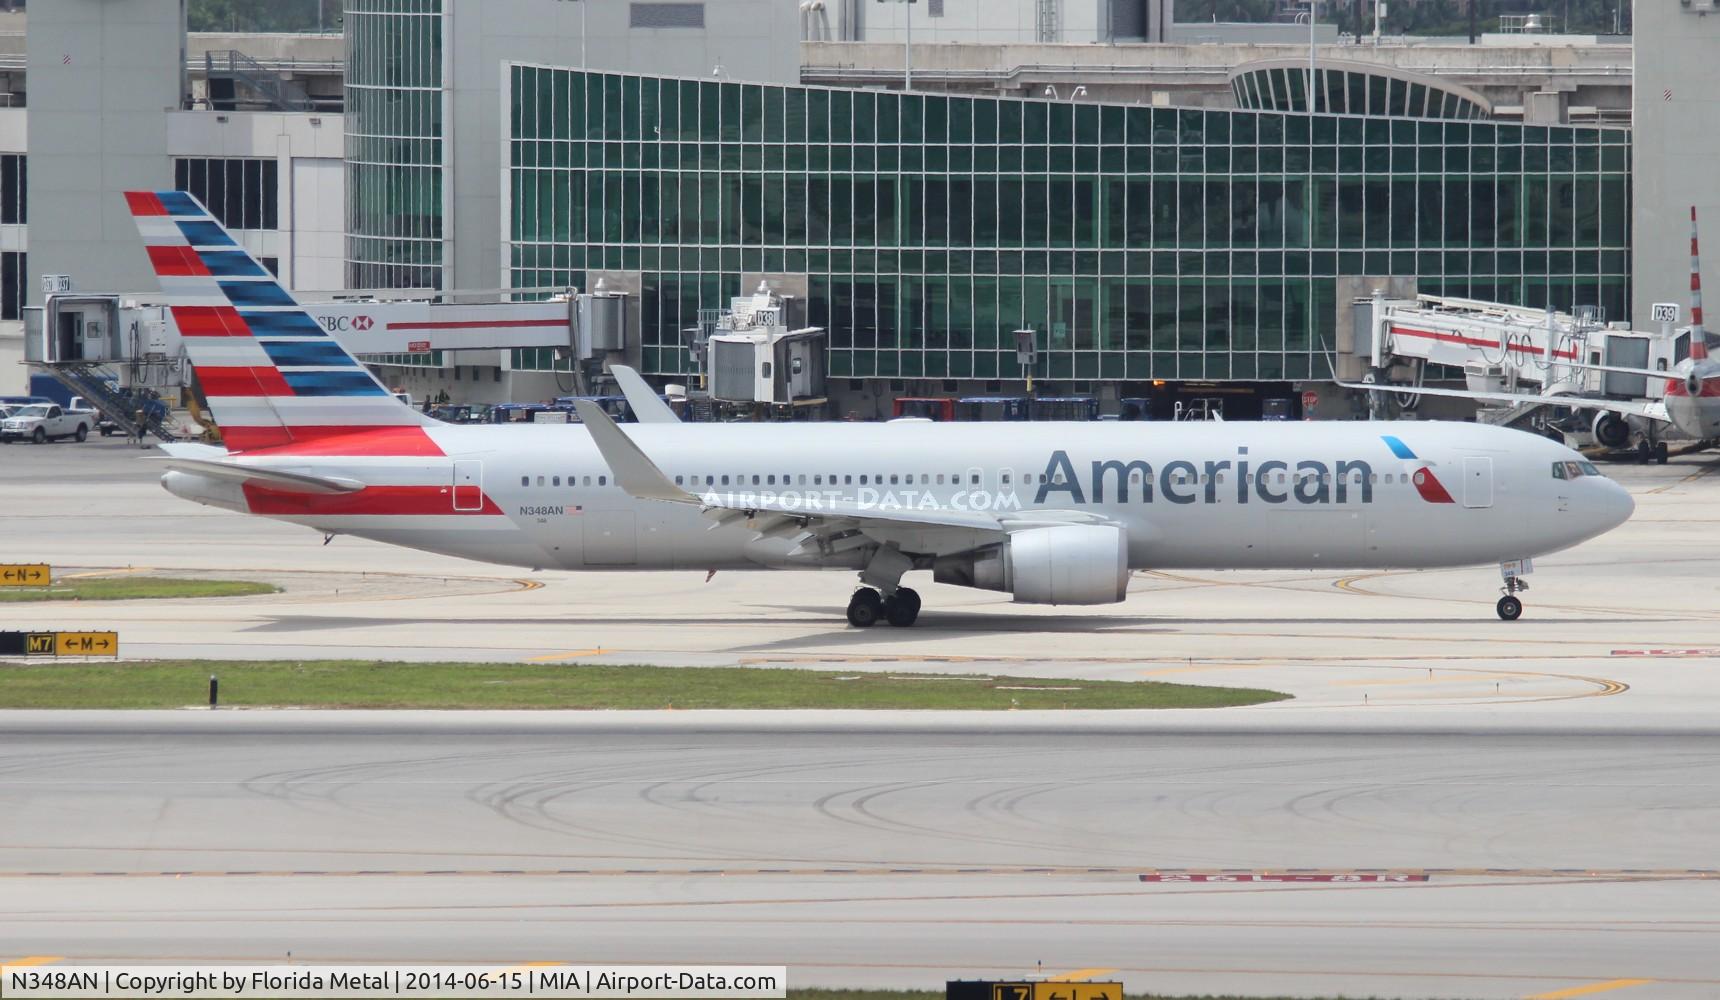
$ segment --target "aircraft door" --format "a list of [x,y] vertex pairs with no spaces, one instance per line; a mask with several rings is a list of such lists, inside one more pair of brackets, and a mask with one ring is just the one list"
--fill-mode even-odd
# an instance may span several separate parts
[[475,460],[458,460],[453,463],[453,509],[457,511],[480,511],[483,505],[482,478],[482,462]]
[[1466,457],[1463,461],[1463,503],[1466,508],[1486,508],[1491,506],[1493,501],[1493,470],[1492,459],[1488,457]]

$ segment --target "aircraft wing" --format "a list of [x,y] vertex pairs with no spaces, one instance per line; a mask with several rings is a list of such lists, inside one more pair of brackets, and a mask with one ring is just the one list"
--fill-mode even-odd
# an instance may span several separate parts
[[679,419],[672,410],[656,393],[636,370],[625,366],[611,366],[610,371],[638,421],[642,423],[680,423]]
[[1664,422],[1669,420],[1663,402],[1654,400],[1614,400],[1565,395],[1548,395],[1397,386],[1372,383],[1341,382],[1337,383],[1344,388],[1415,395],[1429,395],[1474,400],[1484,400],[1514,403],[1538,403],[1569,407],[1575,409],[1602,410]]
[[971,551],[1003,541],[1011,532],[1050,525],[1113,523],[1102,515],[1072,510],[963,511],[941,506],[862,504],[816,492],[775,496],[765,493],[693,493],[673,483],[620,427],[594,401],[578,400],[574,405],[602,456],[614,474],[617,485],[634,497],[699,506],[715,527],[743,523],[760,537],[799,541],[786,555],[792,557],[830,555],[868,543],[893,544],[905,553],[947,555]]
[[863,531],[869,522],[882,526],[927,529],[961,529],[1000,534],[1006,530],[999,518],[990,513],[942,509],[886,508],[812,495],[794,498],[794,503],[750,492],[696,494],[674,484],[595,402],[579,399],[574,405],[608,466],[614,472],[617,484],[634,497],[701,506],[721,524],[753,519],[765,534],[792,524],[805,531],[819,525],[815,533],[852,526]]

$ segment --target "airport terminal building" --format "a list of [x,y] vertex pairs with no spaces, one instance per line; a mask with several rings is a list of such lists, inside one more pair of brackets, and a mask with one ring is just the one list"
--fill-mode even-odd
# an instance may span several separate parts
[[[784,86],[601,73],[516,63],[508,68],[507,264],[515,288],[564,285],[638,288],[641,361],[648,374],[687,375],[686,335],[701,309],[718,305],[764,278],[805,297],[807,322],[828,329],[830,375],[857,379],[1293,381],[1328,378],[1339,335],[1340,279],[1417,275],[1420,291],[1542,306],[1600,305],[1613,317],[1629,316],[1631,134],[1626,128],[1524,125],[1475,119],[1474,105],[1415,92],[1422,117],[1357,115],[1325,112],[1340,75],[1321,76],[1315,112],[1187,109]],[[1293,103],[1305,93],[1305,73],[1278,68],[1241,91]],[[1018,365],[1013,330],[1036,330],[1037,371]]]

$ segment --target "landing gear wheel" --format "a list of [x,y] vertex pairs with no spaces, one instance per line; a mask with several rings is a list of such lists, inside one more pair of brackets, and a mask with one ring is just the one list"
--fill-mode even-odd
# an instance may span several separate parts
[[1504,621],[1515,621],[1522,615],[1523,607],[1521,600],[1513,595],[1506,595],[1497,602],[1496,609],[1498,616]]
[[1635,457],[1639,463],[1646,464],[1650,461],[1653,454],[1653,448],[1646,439],[1638,442],[1635,452]]
[[915,624],[921,607],[921,600],[915,591],[905,588],[899,588],[894,594],[884,600],[883,605],[884,615],[889,624],[895,627],[909,627]]
[[884,614],[884,602],[877,591],[869,588],[863,588],[854,593],[847,608],[847,618],[851,626],[858,628],[868,628],[877,623]]
[[1653,448],[1653,458],[1656,463],[1664,465],[1668,463],[1669,457],[1669,450],[1668,445],[1664,442],[1657,442]]

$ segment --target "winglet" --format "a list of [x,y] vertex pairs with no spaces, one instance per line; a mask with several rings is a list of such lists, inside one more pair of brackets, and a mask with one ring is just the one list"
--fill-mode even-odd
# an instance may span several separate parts
[[574,406],[606,463],[615,475],[617,484],[633,497],[683,503],[700,503],[699,499],[673,484],[649,458],[614,422],[595,401],[575,400]]
[[642,423],[680,423],[679,419],[672,410],[655,392],[636,370],[625,366],[611,366],[610,371],[638,421]]

